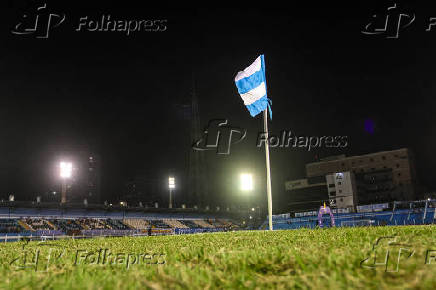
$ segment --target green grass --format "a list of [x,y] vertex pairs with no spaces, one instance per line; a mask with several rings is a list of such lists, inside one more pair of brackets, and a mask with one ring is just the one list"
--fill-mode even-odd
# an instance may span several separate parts
[[[432,264],[426,264],[426,250],[434,250],[431,255],[436,256],[436,226],[404,226],[396,227],[340,228],[311,230],[307,229],[284,231],[258,231],[152,237],[104,238],[84,240],[69,240],[50,242],[49,245],[33,242],[26,244],[22,242],[0,244],[0,288],[15,289],[131,289],[149,288],[158,289],[189,288],[189,289],[242,288],[261,289],[265,288],[358,289],[436,289],[436,259],[431,260]],[[377,254],[385,253],[388,248],[393,253],[397,253],[399,248],[404,247],[415,253],[408,259],[406,251],[401,258],[398,272],[386,272],[383,266],[372,269],[361,266],[361,260],[371,256],[373,245],[379,237],[397,235],[397,242],[408,246],[382,245]],[[165,254],[161,256],[149,256],[139,264],[130,265],[128,269],[122,260],[116,265],[84,263],[81,257],[74,266],[77,250],[92,252],[107,248],[111,253],[142,254]],[[40,258],[37,271],[32,267],[20,269],[24,264],[24,254],[27,253],[28,261],[39,248]],[[53,255],[65,251],[63,257],[46,262],[50,248]],[[161,265],[142,264],[143,261],[165,263]],[[390,262],[395,260],[392,253]]]

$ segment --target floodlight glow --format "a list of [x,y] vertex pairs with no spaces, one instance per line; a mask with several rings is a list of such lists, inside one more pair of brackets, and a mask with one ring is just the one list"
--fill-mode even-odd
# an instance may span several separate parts
[[174,189],[175,187],[175,178],[173,177],[169,177],[169,187],[170,189]]
[[63,178],[70,178],[72,174],[72,163],[70,162],[60,162],[60,177]]
[[244,191],[248,191],[253,189],[253,185],[252,174],[241,174],[241,189]]

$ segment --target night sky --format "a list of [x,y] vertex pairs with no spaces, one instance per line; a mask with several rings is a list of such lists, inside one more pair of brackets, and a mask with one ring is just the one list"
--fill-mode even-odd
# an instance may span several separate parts
[[[170,170],[179,178],[182,188],[186,184],[187,156],[193,141],[190,136],[190,122],[183,117],[182,106],[190,103],[194,73],[201,121],[200,127],[205,127],[210,119],[227,118],[231,125],[247,129],[247,140],[233,146],[229,156],[219,156],[206,151],[211,199],[218,202],[231,196],[240,171],[250,169],[256,176],[256,195],[265,198],[265,158],[263,149],[255,147],[257,134],[262,128],[262,116],[251,117],[238,94],[233,79],[237,72],[252,63],[259,54],[265,54],[268,93],[272,101],[273,120],[269,124],[272,134],[286,129],[304,136],[348,136],[348,148],[307,150],[291,148],[275,148],[271,150],[273,198],[276,204],[285,198],[284,181],[305,177],[304,165],[318,157],[341,154],[354,155],[408,147],[416,154],[418,180],[428,191],[436,188],[432,170],[436,162],[436,137],[434,132],[436,95],[436,24],[432,31],[426,32],[430,17],[436,17],[436,7],[397,2],[400,12],[417,15],[415,21],[408,27],[401,29],[398,39],[387,38],[386,34],[366,35],[361,32],[377,13],[383,18],[391,2],[365,3],[346,6],[317,5],[296,6],[274,10],[266,8],[245,10],[229,9],[159,9],[120,2],[115,6],[102,1],[98,5],[77,1],[61,4],[56,1],[44,1],[51,13],[66,13],[66,22],[50,30],[49,39],[38,39],[33,35],[15,35],[10,32],[26,13],[34,13],[35,1],[13,1],[2,3],[0,42],[0,194],[2,199],[14,192],[16,200],[31,199],[51,186],[48,169],[56,151],[83,146],[91,148],[101,156],[102,196],[108,199],[118,197],[125,181],[135,175],[147,175],[164,184]],[[166,30],[157,32],[98,32],[75,31],[81,17],[100,19],[103,14],[119,19],[166,19]]]

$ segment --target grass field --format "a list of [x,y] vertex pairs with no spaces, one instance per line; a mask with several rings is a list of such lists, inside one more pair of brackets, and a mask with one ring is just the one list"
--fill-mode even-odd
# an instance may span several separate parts
[[[10,289],[129,289],[148,288],[159,289],[182,288],[198,289],[217,288],[285,288],[342,289],[346,288],[361,289],[365,288],[378,289],[436,289],[436,226],[403,226],[396,227],[340,228],[308,230],[235,232],[225,233],[148,237],[106,238],[83,240],[68,240],[42,243],[30,242],[5,243],[0,245],[0,287]],[[384,261],[385,253],[389,250],[388,270],[384,265],[374,266],[374,261],[370,259],[361,265],[363,259],[377,255],[377,262]],[[373,245],[379,238],[397,235],[395,244],[387,244],[394,238],[381,239],[373,252]],[[403,248],[399,261],[397,272],[398,251]]]

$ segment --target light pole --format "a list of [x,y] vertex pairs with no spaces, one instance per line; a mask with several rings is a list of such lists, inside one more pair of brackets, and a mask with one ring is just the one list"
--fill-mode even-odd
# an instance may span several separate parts
[[241,189],[242,191],[247,192],[246,196],[247,216],[250,216],[249,209],[249,196],[248,192],[251,192],[253,189],[253,177],[251,173],[243,173],[240,175]]
[[61,202],[62,204],[66,203],[67,197],[66,198],[67,184],[67,179],[69,179],[71,177],[72,173],[72,163],[70,162],[66,162],[62,161],[61,163],[60,161],[60,176],[62,180],[62,187]]
[[172,208],[172,203],[173,205],[172,198],[172,191],[175,187],[175,178],[173,177],[169,177],[169,184],[168,182],[169,188],[169,208]]

